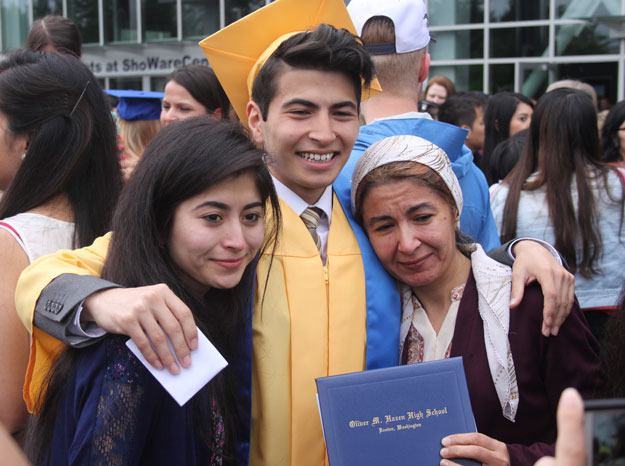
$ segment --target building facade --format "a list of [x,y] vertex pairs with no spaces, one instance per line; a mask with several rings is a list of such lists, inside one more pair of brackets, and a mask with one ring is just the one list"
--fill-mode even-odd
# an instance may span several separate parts
[[48,14],[57,14],[69,17],[80,27],[83,37],[83,59],[105,88],[126,89],[162,90],[166,76],[179,66],[192,63],[203,64],[208,63],[197,44],[203,38],[265,4],[271,0],[0,0],[0,50],[5,52],[18,47],[24,42],[33,20]]
[[[625,0],[427,0],[431,28],[435,41],[431,46],[432,74],[443,74],[451,78],[460,90],[479,90],[489,93],[505,90],[513,90],[537,98],[553,80],[568,78],[581,79],[593,85],[599,94],[612,102],[625,98]],[[189,63],[207,63],[196,42],[202,38],[269,2],[271,0],[0,0],[0,50],[7,51],[22,45],[33,20],[46,14],[61,14],[72,18],[82,30],[85,45],[83,59],[106,88],[125,88],[161,90],[166,76],[176,67]]]
[[521,92],[530,97],[539,97],[551,82],[561,79],[580,79],[594,86],[599,96],[605,97],[613,103],[625,98],[625,0],[428,0],[428,8],[431,30],[436,40],[430,47],[433,74],[443,74],[453,79],[459,89],[481,90],[488,93],[506,90]]

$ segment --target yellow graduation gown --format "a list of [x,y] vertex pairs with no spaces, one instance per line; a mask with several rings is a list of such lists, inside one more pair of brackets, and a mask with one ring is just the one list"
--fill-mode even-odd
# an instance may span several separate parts
[[65,273],[72,273],[82,275],[100,275],[111,238],[111,232],[96,239],[92,245],[71,252],[61,251],[39,258],[21,274],[16,291],[16,310],[22,322],[31,335],[30,352],[28,365],[23,388],[23,395],[28,411],[32,413],[37,411],[36,404],[45,386],[45,380],[58,355],[65,347],[62,342],[33,326],[33,318],[36,302],[41,292],[53,279],[57,277],[60,269]]
[[291,208],[281,201],[283,227],[273,261],[269,250],[261,259],[258,267],[253,324],[252,427],[250,466],[322,466],[327,462],[316,398],[315,377],[365,370],[366,304],[364,271],[360,248],[339,202],[334,195],[327,251],[327,260],[324,266],[311,236],[302,221]]

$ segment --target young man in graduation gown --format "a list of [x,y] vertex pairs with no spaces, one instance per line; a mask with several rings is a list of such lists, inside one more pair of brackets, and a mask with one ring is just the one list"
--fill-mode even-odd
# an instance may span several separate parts
[[[259,262],[253,321],[253,410],[250,465],[322,465],[326,460],[315,395],[315,377],[398,364],[400,305],[396,285],[384,272],[362,232],[353,229],[331,186],[350,154],[357,132],[361,90],[371,78],[371,60],[351,34],[320,23],[328,23],[353,29],[342,0],[309,1],[278,0],[201,42],[240,119],[249,122],[250,134],[265,150],[281,201],[284,226],[273,259],[266,255]],[[131,335],[151,363],[178,370],[163,336],[169,336],[181,365],[190,365],[189,353],[196,333],[187,309],[164,287],[121,289],[88,275],[99,275],[109,240],[105,236],[86,249],[53,255],[32,266],[23,276],[17,292],[17,306],[25,325],[31,330],[34,311],[36,327],[26,387],[27,397],[39,389],[37,375],[61,344],[44,332],[70,343],[83,345],[94,333],[84,331],[81,323],[92,319],[105,330]],[[523,253],[525,263],[549,263],[542,281],[561,280],[568,285],[546,287],[546,293],[561,294],[560,307],[567,310],[572,300],[572,278],[552,260],[547,250],[532,249]],[[239,464],[246,464],[245,429],[241,428]],[[532,277],[521,273],[517,278],[521,284]],[[243,383],[249,374],[244,366],[240,372]]]

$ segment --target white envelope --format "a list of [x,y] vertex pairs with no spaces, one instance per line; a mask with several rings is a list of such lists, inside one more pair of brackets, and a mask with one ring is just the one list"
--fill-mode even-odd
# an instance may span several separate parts
[[[129,348],[175,400],[181,407],[222,370],[229,364],[202,332],[198,328],[198,348],[191,353],[192,365],[188,368],[183,368],[179,363],[180,369],[179,375],[173,375],[166,369],[159,370],[151,366],[143,356],[134,342],[130,339],[125,343]],[[168,341],[171,349],[172,343]]]

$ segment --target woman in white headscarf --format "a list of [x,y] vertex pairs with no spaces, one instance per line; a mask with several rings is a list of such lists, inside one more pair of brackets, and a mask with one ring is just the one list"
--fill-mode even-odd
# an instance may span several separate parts
[[401,353],[402,363],[407,364],[458,356],[463,356],[472,405],[479,434],[461,434],[443,438],[442,464],[452,464],[453,458],[472,458],[486,465],[533,465],[538,458],[553,453],[556,431],[555,413],[561,391],[568,386],[576,387],[584,395],[591,396],[600,377],[597,346],[577,306],[563,325],[558,336],[547,338],[541,334],[543,298],[538,285],[527,286],[522,304],[510,314],[511,269],[488,258],[479,245],[467,241],[457,228],[462,207],[462,193],[445,152],[430,142],[415,136],[396,136],[385,139],[370,147],[359,161],[352,179],[352,208],[367,234],[376,253],[385,267],[400,283],[402,294]]

